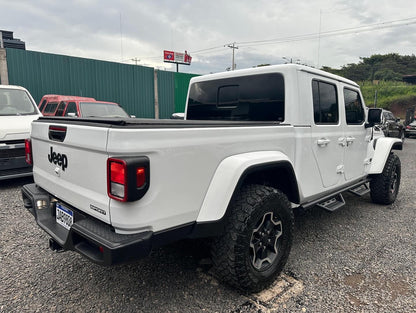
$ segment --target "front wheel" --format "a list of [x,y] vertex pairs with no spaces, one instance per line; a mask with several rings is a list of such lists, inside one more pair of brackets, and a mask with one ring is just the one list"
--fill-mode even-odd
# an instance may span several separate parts
[[290,251],[292,239],[294,218],[290,203],[283,193],[273,188],[261,185],[249,185],[243,187],[232,203],[230,215],[225,234],[215,239],[212,245],[212,255],[215,273],[218,278],[233,286],[245,291],[252,292],[258,291],[270,285],[281,271],[287,260]]
[[396,199],[399,189],[401,177],[401,164],[400,160],[396,154],[390,153],[383,170],[381,174],[374,175],[370,183],[370,194],[371,198],[374,203],[383,204],[389,204],[393,203]]

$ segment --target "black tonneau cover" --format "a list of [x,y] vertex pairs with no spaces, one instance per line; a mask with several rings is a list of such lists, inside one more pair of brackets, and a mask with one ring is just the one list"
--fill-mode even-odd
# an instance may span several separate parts
[[225,121],[217,120],[192,120],[158,119],[121,118],[95,118],[91,117],[87,118],[69,117],[43,116],[34,122],[41,122],[59,124],[88,125],[99,127],[107,127],[116,128],[120,127],[125,128],[198,128],[221,127],[237,127],[260,126],[290,125],[275,121],[235,121],[223,120]]

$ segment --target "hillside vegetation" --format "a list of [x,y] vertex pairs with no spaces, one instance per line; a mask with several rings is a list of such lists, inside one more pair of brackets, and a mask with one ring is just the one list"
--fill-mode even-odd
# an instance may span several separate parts
[[401,117],[405,116],[406,109],[416,105],[416,85],[407,84],[403,82],[403,76],[408,75],[416,75],[416,55],[406,56],[392,53],[385,55],[373,55],[367,58],[361,58],[359,63],[345,65],[339,69],[335,69],[325,66],[321,69],[342,76],[357,82],[361,87],[364,98],[367,106],[370,107],[374,106],[375,96],[377,91],[377,107],[380,107],[392,110],[395,114]]

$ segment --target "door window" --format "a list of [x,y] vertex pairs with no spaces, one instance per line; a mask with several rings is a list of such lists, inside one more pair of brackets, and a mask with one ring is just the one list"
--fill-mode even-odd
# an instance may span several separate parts
[[364,109],[362,103],[361,98],[358,92],[353,90],[348,89],[344,89],[344,99],[346,115],[346,120],[347,124],[362,124],[364,121]]
[[312,82],[313,100],[314,114],[314,118],[315,124],[338,124],[339,114],[337,93],[336,86],[332,84],[321,81],[313,80]]
[[65,111],[65,116],[69,116],[69,113],[72,113],[76,115],[74,116],[78,116],[77,111],[77,107],[75,102],[69,102],[67,108],[66,113]]

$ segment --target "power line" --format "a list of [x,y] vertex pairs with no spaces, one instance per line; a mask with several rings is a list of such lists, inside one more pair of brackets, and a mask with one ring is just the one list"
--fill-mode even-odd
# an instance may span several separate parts
[[[351,34],[391,28],[406,26],[416,24],[416,17],[411,17],[409,18],[395,20],[372,24],[340,29],[315,33],[311,33],[271,39],[239,42],[235,42],[241,47],[250,47],[254,46],[276,44],[289,42],[310,40],[319,38]],[[201,54],[203,52],[213,52],[217,50],[223,49],[226,45],[218,46],[192,51],[193,55]]]
[[[237,42],[233,42],[234,46],[238,43],[239,47],[245,48],[264,45],[270,45],[290,42],[311,40],[318,39],[325,37],[329,37],[352,34],[356,34],[364,32],[400,27],[416,24],[416,17],[411,17],[409,18],[401,19],[365,25],[340,29],[321,32],[304,34],[270,39],[249,41]],[[191,51],[189,52],[193,55],[198,55],[216,52],[224,49],[224,47],[230,47],[231,44],[224,44],[226,45],[217,46]],[[146,59],[159,59],[161,56],[151,56],[147,57],[137,57],[143,60]]]
[[[242,42],[236,42],[242,47],[248,47],[253,46],[264,45],[297,41],[302,41],[307,40],[316,39],[320,37],[327,37],[357,33],[366,32],[376,30],[406,26],[413,24],[416,24],[416,17],[411,18],[399,20],[367,25],[355,27],[341,29],[316,33],[312,33],[308,34],[291,36],[267,40],[262,40]],[[399,24],[387,25],[388,24],[396,23],[400,22]]]

